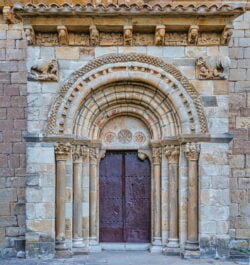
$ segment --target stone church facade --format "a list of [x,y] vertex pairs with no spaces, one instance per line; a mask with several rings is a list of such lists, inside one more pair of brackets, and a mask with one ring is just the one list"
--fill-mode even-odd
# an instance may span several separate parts
[[48,1],[5,1],[0,6],[0,221],[0,252],[2,256],[24,255],[28,258],[50,257],[100,251],[107,249],[146,249],[152,252],[189,257],[229,258],[233,251],[248,251],[250,242],[250,143],[249,138],[250,116],[250,5],[245,1],[198,1],[194,4],[190,1],[86,1],[56,1],[52,4]]

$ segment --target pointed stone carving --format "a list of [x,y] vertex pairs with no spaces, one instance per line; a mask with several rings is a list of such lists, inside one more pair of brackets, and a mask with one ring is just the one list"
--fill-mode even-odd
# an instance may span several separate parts
[[30,26],[25,26],[24,29],[25,34],[27,41],[28,45],[34,45],[35,43],[35,33],[33,27],[29,25]]
[[133,40],[133,26],[127,25],[125,26],[124,27],[124,35],[123,33],[124,39],[124,46],[132,46]]
[[197,44],[198,40],[199,30],[199,26],[197,25],[191,25],[189,29],[188,36],[188,44],[195,45]]
[[231,25],[226,25],[222,33],[221,38],[221,45],[228,45],[230,41],[233,34],[233,26]]
[[57,81],[58,79],[58,65],[56,60],[42,59],[43,60],[38,60],[37,63],[32,66],[30,71],[28,74],[28,80],[35,81]]
[[99,45],[99,32],[95,25],[91,25],[89,29],[90,31],[90,44],[93,46],[95,46]]
[[165,25],[158,25],[156,26],[155,35],[155,45],[161,46],[165,44],[165,37],[166,29]]
[[230,61],[229,57],[220,55],[216,55],[218,56],[204,57],[199,57],[196,62],[196,70],[197,78],[202,80],[215,79],[227,79],[229,75],[229,69],[231,61]]
[[66,27],[64,26],[57,26],[58,38],[59,44],[62,45],[68,45],[69,40],[68,36],[68,32]]

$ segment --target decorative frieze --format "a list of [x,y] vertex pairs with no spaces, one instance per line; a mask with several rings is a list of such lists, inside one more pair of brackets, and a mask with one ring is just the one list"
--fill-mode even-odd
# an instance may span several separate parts
[[[197,32],[199,26],[191,26],[189,32],[174,32],[176,31],[166,32],[165,25],[160,25],[156,26],[155,34],[151,33],[137,32],[133,32],[133,26],[124,26],[124,32],[100,32],[94,24],[90,28],[90,33],[80,32],[68,32],[66,26],[58,26],[58,32],[32,32],[34,40],[33,42],[28,42],[29,45],[50,46],[66,45],[73,46],[147,46],[151,46],[155,45],[160,46],[185,46],[189,45],[208,46],[227,45],[229,41],[226,36],[231,32],[228,30],[222,34],[218,32]],[[31,34],[27,32],[26,36]]]
[[197,78],[202,80],[217,79],[227,79],[229,75],[230,60],[228,56],[216,55],[218,56],[204,57],[199,57],[196,62],[196,72]]
[[56,60],[44,59],[40,59],[42,60],[38,60],[31,68],[29,73],[28,71],[28,80],[35,81],[57,81],[58,79],[58,64]]

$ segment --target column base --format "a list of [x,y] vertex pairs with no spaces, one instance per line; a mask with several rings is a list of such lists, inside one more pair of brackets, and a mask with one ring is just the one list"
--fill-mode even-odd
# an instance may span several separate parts
[[180,256],[180,248],[165,247],[163,250],[163,254],[167,256]]
[[182,258],[187,259],[200,259],[200,251],[198,250],[194,251],[196,250],[190,251],[192,250],[184,250],[182,254],[181,253]]
[[162,246],[151,245],[149,249],[150,253],[162,253],[163,248],[162,247]]
[[72,241],[73,245],[72,243],[73,248],[84,248],[85,246],[84,242],[83,244],[83,239],[81,238],[76,238],[78,239],[73,239],[73,243]]
[[91,239],[90,237],[89,246],[89,252],[101,252],[102,250],[101,246],[97,240],[96,238],[92,237]]
[[56,241],[55,246],[55,250],[58,251],[63,251],[68,250],[68,246],[67,248],[66,243],[63,239],[63,241],[58,241],[60,240]]
[[168,239],[167,248],[179,248],[179,240],[176,238],[170,238]]
[[185,244],[185,250],[195,251],[199,250],[199,242],[197,241],[187,240]]

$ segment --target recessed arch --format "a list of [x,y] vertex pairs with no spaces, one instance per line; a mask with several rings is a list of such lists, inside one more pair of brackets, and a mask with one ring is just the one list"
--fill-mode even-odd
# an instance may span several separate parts
[[[156,137],[174,136],[182,134],[208,133],[208,128],[206,120],[199,95],[195,89],[181,73],[177,68],[172,65],[166,64],[163,60],[142,54],[122,54],[120,55],[111,55],[98,58],[94,60],[73,74],[69,80],[60,89],[54,103],[51,108],[47,126],[47,134],[74,134],[78,136],[92,137],[99,135],[93,128],[97,125],[96,122],[110,112],[115,111],[115,106],[120,106],[126,105],[134,110],[138,108],[137,114],[143,112],[151,117],[155,117],[155,122],[150,125],[159,126],[161,133]],[[88,129],[88,133],[83,131]]]

